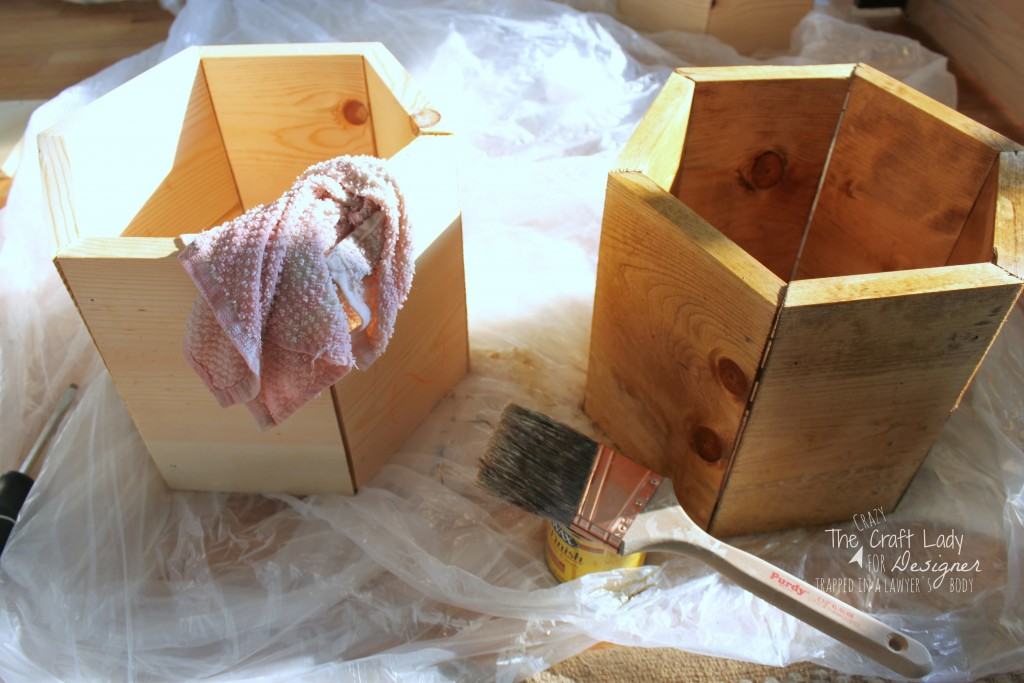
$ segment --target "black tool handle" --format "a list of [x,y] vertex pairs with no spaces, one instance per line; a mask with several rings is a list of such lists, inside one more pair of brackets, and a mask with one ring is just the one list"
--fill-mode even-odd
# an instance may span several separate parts
[[16,520],[34,482],[32,478],[27,475],[17,471],[10,471],[0,477],[0,553],[2,553],[15,524]]

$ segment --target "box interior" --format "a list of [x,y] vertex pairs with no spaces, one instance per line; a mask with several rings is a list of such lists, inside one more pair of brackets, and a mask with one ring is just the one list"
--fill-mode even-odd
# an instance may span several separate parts
[[997,177],[996,151],[967,131],[928,113],[936,104],[908,88],[896,95],[892,85],[883,86],[856,72],[849,78],[826,78],[696,82],[681,161],[672,193],[784,281],[893,271],[991,261]]
[[[141,183],[133,182],[134,211],[126,213],[120,225],[103,225],[102,235],[169,237],[201,231],[234,217],[257,204],[273,201],[311,164],[343,154],[361,154],[391,157],[417,136],[417,127],[369,63],[360,55],[297,55],[248,57],[205,57],[193,60],[176,85],[176,114],[142,136],[126,136],[110,142],[125,145],[124,154],[139,155],[164,160],[162,172]],[[134,82],[127,87],[144,88],[150,84]],[[107,152],[118,155],[116,147]]]

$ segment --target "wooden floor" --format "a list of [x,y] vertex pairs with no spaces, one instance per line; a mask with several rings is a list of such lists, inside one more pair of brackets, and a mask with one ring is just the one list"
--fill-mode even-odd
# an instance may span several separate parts
[[[78,5],[58,0],[0,0],[0,100],[46,99],[121,58],[131,55],[164,39],[173,18],[154,1],[136,1],[91,5]],[[967,79],[955,63],[950,63],[951,70],[957,78],[960,95],[958,109],[986,125],[1020,142],[1024,142],[1024,129],[1014,125],[994,104],[978,85]],[[903,19],[882,21],[877,27],[917,39],[932,49],[937,49],[930,39]]]
[[113,63],[165,39],[173,17],[154,2],[122,2],[92,5],[78,5],[58,0],[0,0],[0,100],[24,100],[47,99],[69,86]]

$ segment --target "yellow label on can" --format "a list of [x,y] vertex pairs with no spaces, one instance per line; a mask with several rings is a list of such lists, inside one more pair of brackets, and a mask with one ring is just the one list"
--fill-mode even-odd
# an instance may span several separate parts
[[624,556],[620,555],[607,546],[583,537],[561,524],[549,521],[545,556],[547,565],[552,574],[561,582],[566,582],[587,574],[621,568],[632,568],[641,566],[645,562],[646,554],[642,552]]

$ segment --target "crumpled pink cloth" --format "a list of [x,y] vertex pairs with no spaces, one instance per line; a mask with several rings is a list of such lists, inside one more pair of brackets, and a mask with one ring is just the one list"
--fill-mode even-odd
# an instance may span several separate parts
[[413,272],[408,220],[402,193],[380,159],[364,156],[343,156],[310,166],[278,201],[252,208],[243,215],[196,236],[178,257],[200,292],[193,307],[185,336],[185,357],[223,407],[244,402],[262,427],[277,425],[295,411],[355,368],[364,369],[383,353],[394,329],[395,319],[411,288]]

